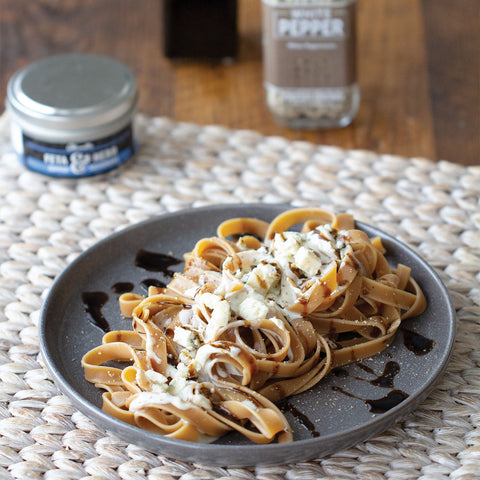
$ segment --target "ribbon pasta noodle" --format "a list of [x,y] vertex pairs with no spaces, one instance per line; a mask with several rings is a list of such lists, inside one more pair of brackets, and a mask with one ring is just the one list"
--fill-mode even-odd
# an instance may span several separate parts
[[255,443],[292,442],[292,430],[275,401],[310,389],[334,368],[374,355],[390,345],[403,319],[420,314],[426,307],[425,297],[406,265],[391,267],[384,256],[386,252],[380,238],[371,238],[356,228],[352,216],[345,214],[336,215],[321,209],[305,208],[286,211],[269,223],[254,218],[234,218],[220,224],[215,237],[199,239],[191,252],[185,253],[185,271],[175,274],[167,288],[150,287],[146,297],[131,293],[121,295],[119,301],[122,314],[132,318],[132,330],[110,332],[104,335],[102,344],[88,352],[82,359],[86,379],[103,390],[103,410],[132,425],[173,438],[194,441],[212,440],[235,429]]

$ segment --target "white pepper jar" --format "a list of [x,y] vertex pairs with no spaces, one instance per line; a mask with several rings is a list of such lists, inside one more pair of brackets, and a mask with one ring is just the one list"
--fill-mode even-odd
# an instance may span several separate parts
[[315,129],[343,127],[351,123],[357,112],[360,100],[360,94],[356,74],[356,0],[262,0],[263,30],[263,60],[266,103],[277,123],[293,128],[306,129]]

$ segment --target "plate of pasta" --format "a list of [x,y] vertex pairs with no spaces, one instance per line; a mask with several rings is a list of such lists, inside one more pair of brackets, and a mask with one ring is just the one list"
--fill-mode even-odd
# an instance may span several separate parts
[[327,455],[375,436],[413,411],[430,393],[446,368],[454,343],[455,315],[448,293],[435,271],[410,247],[372,226],[359,222],[347,213],[334,213],[318,208],[291,208],[282,205],[240,204],[196,208],[159,216],[119,231],[82,253],[55,281],[43,305],[40,324],[40,343],[45,362],[57,385],[80,411],[119,437],[160,454],[187,461],[236,466],[298,462]]

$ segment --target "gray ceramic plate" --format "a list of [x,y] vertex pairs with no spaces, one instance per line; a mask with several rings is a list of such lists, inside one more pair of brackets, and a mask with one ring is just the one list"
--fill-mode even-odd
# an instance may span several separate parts
[[[47,366],[57,384],[79,410],[102,426],[128,442],[135,443],[150,451],[186,461],[235,466],[290,463],[321,457],[363,441],[383,431],[417,407],[425,398],[442,375],[450,355],[454,339],[455,316],[447,291],[437,275],[428,264],[404,244],[368,225],[357,223],[370,236],[380,235],[388,251],[388,258],[392,265],[402,262],[412,267],[413,274],[422,287],[428,300],[428,308],[421,316],[404,322],[393,344],[385,351],[374,357],[332,372],[326,379],[309,391],[291,398],[282,406],[294,430],[294,442],[289,444],[252,445],[232,433],[212,444],[200,444],[170,439],[138,429],[109,416],[101,411],[101,392],[85,380],[80,362],[83,354],[101,342],[104,331],[93,323],[100,313],[112,329],[130,328],[130,321],[121,317],[117,302],[119,282],[132,283],[137,293],[146,293],[143,282],[148,279],[168,281],[168,276],[143,268],[152,266],[149,261],[141,266],[136,265],[136,254],[142,250],[170,255],[181,259],[184,252],[191,250],[198,238],[215,235],[217,224],[230,217],[249,216],[270,220],[287,207],[281,206],[243,204],[193,209],[158,217],[130,227],[103,240],[79,256],[56,280],[44,304],[40,326],[41,346]],[[84,292],[102,292],[109,299],[99,312],[87,313],[83,297]],[[172,266],[170,270],[182,270],[182,264]]]

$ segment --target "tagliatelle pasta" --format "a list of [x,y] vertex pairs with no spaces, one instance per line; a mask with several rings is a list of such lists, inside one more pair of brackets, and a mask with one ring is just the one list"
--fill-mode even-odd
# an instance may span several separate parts
[[269,223],[254,218],[234,218],[220,224],[215,237],[199,239],[191,252],[184,254],[185,268],[164,288],[150,287],[146,297],[131,293],[121,295],[119,301],[122,314],[132,318],[132,330],[110,332],[104,335],[102,344],[88,352],[82,359],[86,379],[103,390],[103,410],[132,425],[173,438],[194,441],[210,441],[234,429],[256,443],[287,442],[293,440],[290,426],[275,402],[313,387],[334,368],[374,355],[390,345],[403,319],[421,314],[427,305],[420,287],[411,276],[407,265],[389,266],[380,237],[371,239],[355,226],[354,219],[348,214],[335,215],[322,209],[305,208],[286,211]]

